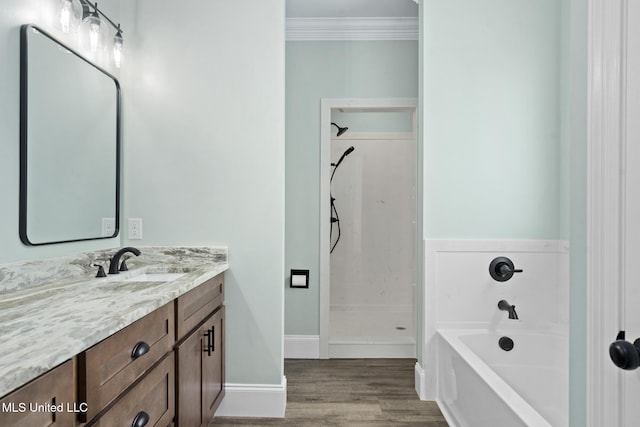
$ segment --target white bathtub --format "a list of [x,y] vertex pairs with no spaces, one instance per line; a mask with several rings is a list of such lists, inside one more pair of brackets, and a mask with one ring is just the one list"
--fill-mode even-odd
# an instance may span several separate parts
[[[452,427],[515,427],[519,426],[540,427],[568,427],[568,340],[566,336],[547,333],[516,331],[438,330],[438,375],[437,388],[438,404]],[[502,336],[507,336],[514,341],[513,351],[503,351],[497,343]]]

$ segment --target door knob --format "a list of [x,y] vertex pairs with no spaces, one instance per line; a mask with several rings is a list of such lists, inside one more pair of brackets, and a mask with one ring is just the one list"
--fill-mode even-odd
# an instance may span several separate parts
[[640,366],[640,338],[636,339],[633,343],[625,340],[625,331],[620,331],[617,336],[615,341],[609,346],[609,354],[611,359],[616,366],[625,370],[634,370]]

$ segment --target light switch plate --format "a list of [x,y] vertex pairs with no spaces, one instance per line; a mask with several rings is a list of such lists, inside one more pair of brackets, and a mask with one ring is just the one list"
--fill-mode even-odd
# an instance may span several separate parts
[[131,240],[142,240],[142,218],[128,218],[128,238]]

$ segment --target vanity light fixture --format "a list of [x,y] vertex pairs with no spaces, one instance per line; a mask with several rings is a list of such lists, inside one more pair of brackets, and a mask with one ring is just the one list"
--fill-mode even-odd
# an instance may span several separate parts
[[60,0],[60,10],[58,15],[58,19],[62,32],[66,34],[77,30],[83,14],[83,7],[79,0]]
[[103,48],[108,30],[106,23],[110,24],[115,30],[115,35],[113,39],[113,60],[116,67],[120,68],[123,55],[123,31],[120,24],[116,24],[103,12],[98,7],[98,2],[92,4],[89,0],[60,0],[59,21],[60,27],[64,33],[69,33],[78,29],[80,22],[85,27],[89,41],[89,47],[92,53],[96,53],[99,49]]
[[113,47],[113,51],[114,63],[117,68],[120,68],[121,63],[122,59],[123,43],[122,30],[121,32],[120,24],[118,24],[117,29],[116,35],[114,36]]
[[83,22],[87,27],[90,44],[91,52],[96,53],[98,49],[101,35],[101,23],[100,17],[98,13],[97,2],[96,2],[94,7],[94,11],[88,14],[83,20]]

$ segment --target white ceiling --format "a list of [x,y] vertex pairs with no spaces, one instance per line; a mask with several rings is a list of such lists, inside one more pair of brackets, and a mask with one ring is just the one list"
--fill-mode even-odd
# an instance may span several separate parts
[[418,6],[414,0],[286,0],[286,14],[288,18],[315,18],[326,17],[330,18],[339,17],[418,17]]

